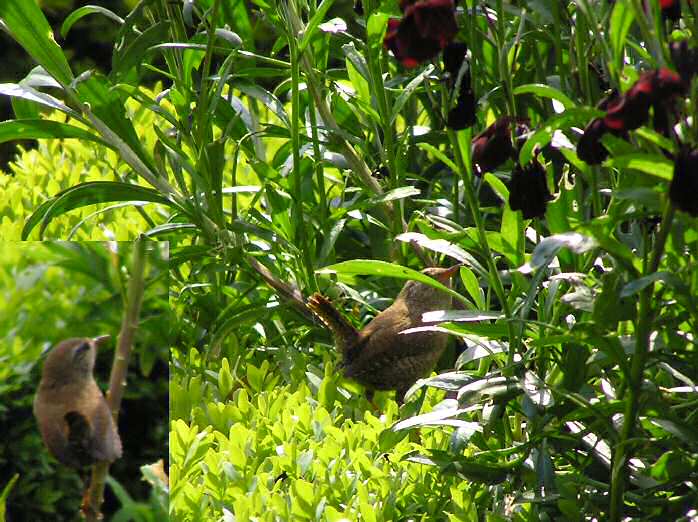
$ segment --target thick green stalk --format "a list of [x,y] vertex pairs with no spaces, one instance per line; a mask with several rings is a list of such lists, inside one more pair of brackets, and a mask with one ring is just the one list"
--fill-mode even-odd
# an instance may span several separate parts
[[299,123],[302,116],[300,112],[299,86],[300,82],[300,66],[297,42],[294,34],[290,30],[288,37],[291,65],[291,135],[293,166],[293,190],[294,196],[292,216],[297,243],[300,249],[308,286],[317,291],[311,254],[308,244],[303,209],[302,176],[300,165],[300,134]]
[[508,52],[510,47],[506,43],[506,34],[504,20],[504,15],[505,11],[503,7],[503,0],[497,0],[497,36],[498,50],[499,54],[498,59],[500,78],[504,85],[507,108],[509,115],[516,116],[516,106],[513,91],[512,74],[509,69],[508,64]]
[[469,150],[471,130],[467,129],[464,134],[468,144],[464,147],[466,156],[464,159],[456,134],[452,129],[448,129],[448,135],[452,150],[454,151],[456,163],[460,172],[458,177],[464,180],[464,195],[478,233],[478,237],[488,268],[490,276],[490,281],[500,303],[506,319],[509,337],[509,351],[505,373],[509,373],[514,361],[514,353],[517,345],[515,341],[517,337],[513,325],[511,311],[504,288],[489,245],[483,220],[479,211],[479,207],[472,183],[472,170]]
[[320,211],[319,217],[321,230],[327,230],[326,224],[328,217],[328,210],[326,196],[326,192],[323,167],[317,127],[317,120],[314,103],[310,101],[309,113],[311,128],[311,135],[313,147],[313,152],[315,160],[315,165],[316,181],[318,186]]
[[[399,162],[396,161],[397,153],[395,145],[394,132],[394,126],[391,120],[391,112],[383,80],[380,56],[375,54],[369,49],[368,54],[368,64],[370,75],[378,112],[380,116],[383,138],[381,145],[383,149],[383,153],[386,158],[388,167],[390,172],[390,177],[392,188],[396,188],[400,186],[402,177],[399,171]],[[392,223],[392,230],[395,235],[402,233],[406,227],[403,216],[403,207],[400,201],[394,208]]]
[[[639,411],[641,390],[644,371],[648,353],[654,315],[651,302],[654,291],[654,281],[640,292],[638,307],[637,324],[635,334],[635,351],[632,357],[627,389],[629,396],[625,403],[625,409],[621,434],[613,454],[611,474],[610,522],[619,522],[623,516],[623,496],[625,487],[626,465],[631,456],[630,439],[632,438]],[[657,271],[672,223],[674,210],[668,199],[662,218],[662,224],[656,239],[649,264],[645,264],[644,276],[649,276]]]
[[[110,376],[109,390],[106,395],[106,399],[115,422],[117,425],[121,402],[125,388],[129,360],[138,325],[145,284],[146,250],[146,241],[142,236],[134,242],[132,266],[125,303],[125,307]],[[93,466],[91,476],[90,485],[84,499],[84,512],[87,522],[102,520],[101,509],[106,479],[110,462],[99,462]]]

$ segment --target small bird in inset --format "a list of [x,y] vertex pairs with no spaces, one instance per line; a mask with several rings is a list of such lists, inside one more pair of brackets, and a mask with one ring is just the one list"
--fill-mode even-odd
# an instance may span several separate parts
[[[441,290],[411,279],[404,286],[391,306],[381,312],[359,332],[332,304],[328,299],[317,293],[311,296],[307,303],[309,307],[331,331],[335,339],[337,347],[343,356],[344,375],[355,380],[367,387],[367,398],[371,399],[374,390],[396,390],[396,397],[399,404],[403,402],[406,391],[419,379],[430,373],[446,347],[448,335],[442,332],[424,331],[402,334],[404,330],[423,326],[422,317],[424,313],[451,308],[451,296]],[[446,286],[450,286],[450,279],[462,265],[456,265],[449,268],[429,267],[421,272],[432,277]]]
[[50,351],[43,366],[42,377],[34,402],[34,414],[37,420],[43,440],[49,451],[58,461],[67,466],[80,469],[102,461],[111,462],[121,457],[122,447],[115,423],[105,398],[94,379],[93,374],[97,347],[110,337],[103,336],[94,339],[86,338],[73,338],[62,341]]

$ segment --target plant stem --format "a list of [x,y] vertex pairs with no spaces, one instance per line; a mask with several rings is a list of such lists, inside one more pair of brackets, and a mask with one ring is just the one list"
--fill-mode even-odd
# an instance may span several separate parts
[[[146,241],[141,237],[133,243],[133,264],[128,288],[125,309],[111,372],[109,389],[106,395],[106,399],[115,423],[117,425],[120,406],[126,383],[126,378],[131,350],[139,320],[144,288],[145,256],[145,249]],[[86,493],[84,511],[87,522],[92,522],[102,519],[101,511],[106,477],[110,464],[109,462],[100,462],[93,466],[89,489]]]
[[[630,374],[628,378],[628,390],[629,396],[625,404],[625,409],[621,434],[612,457],[611,477],[610,522],[619,522],[623,515],[623,497],[625,486],[626,465],[631,455],[629,447],[639,412],[641,389],[644,370],[648,353],[654,315],[651,304],[651,299],[654,292],[654,281],[641,291],[638,306],[638,316],[635,334],[635,351],[631,360]],[[657,271],[673,219],[674,211],[671,201],[667,200],[662,219],[662,223],[655,242],[650,262],[645,268],[644,277],[649,276]]]
[[460,177],[464,183],[464,195],[478,233],[478,238],[489,270],[490,282],[496,294],[506,318],[509,337],[509,351],[507,361],[507,366],[504,371],[509,375],[514,359],[514,353],[517,346],[515,339],[517,339],[513,325],[511,311],[488,241],[483,221],[479,211],[479,206],[473,189],[472,178],[472,167],[470,161],[470,144],[471,130],[462,131],[467,143],[462,149],[459,144],[456,134],[451,128],[447,131],[451,146],[454,151],[456,163],[460,171]]
[[[306,229],[303,211],[302,176],[300,161],[300,136],[299,123],[301,118],[299,93],[300,75],[299,52],[296,38],[293,31],[289,31],[288,37],[291,65],[291,136],[293,167],[293,208],[292,217],[296,239],[300,248],[303,266],[306,273],[306,282],[313,290],[317,290],[310,250],[307,243]],[[294,10],[289,4],[289,11]]]

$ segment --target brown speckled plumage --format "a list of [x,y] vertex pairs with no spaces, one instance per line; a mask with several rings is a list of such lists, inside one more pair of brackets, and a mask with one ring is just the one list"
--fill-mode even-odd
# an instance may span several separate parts
[[[366,386],[370,397],[373,390],[396,390],[398,402],[402,401],[405,393],[416,381],[430,373],[446,347],[448,334],[430,331],[401,334],[404,330],[423,326],[422,316],[425,312],[447,309],[451,307],[451,297],[444,292],[416,281],[407,281],[392,305],[380,313],[360,331],[353,327],[324,296],[315,293],[308,301],[309,306],[334,335],[338,350],[343,354],[344,374]],[[450,268],[427,268],[421,272],[447,285],[451,277],[458,269],[458,265]]]
[[53,456],[64,465],[80,469],[99,461],[113,461],[120,458],[122,451],[120,438],[107,403],[93,376],[97,345],[102,339],[74,338],[63,341],[51,350],[44,364],[41,381],[34,402],[34,412],[45,444]]

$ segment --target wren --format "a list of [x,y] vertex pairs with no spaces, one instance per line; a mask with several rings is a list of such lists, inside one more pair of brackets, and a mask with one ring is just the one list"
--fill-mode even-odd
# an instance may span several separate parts
[[[375,390],[396,390],[396,398],[399,404],[403,402],[406,391],[418,380],[431,372],[445,349],[449,336],[443,332],[425,331],[403,334],[404,330],[424,326],[422,315],[426,312],[451,308],[451,296],[440,290],[420,282],[411,279],[403,287],[391,306],[381,312],[359,332],[332,304],[328,299],[317,293],[309,297],[308,306],[330,330],[343,357],[342,364],[345,376],[357,381],[366,387],[369,401]],[[421,272],[450,287],[450,279],[461,265],[448,268],[431,267]]]
[[42,376],[34,402],[34,414],[37,420],[43,440],[49,451],[58,461],[67,466],[80,469],[102,461],[111,462],[121,457],[122,451],[121,442],[112,415],[105,398],[94,379],[93,374],[97,348],[108,336],[93,338],[73,338],[62,341],[49,352],[43,367]]

